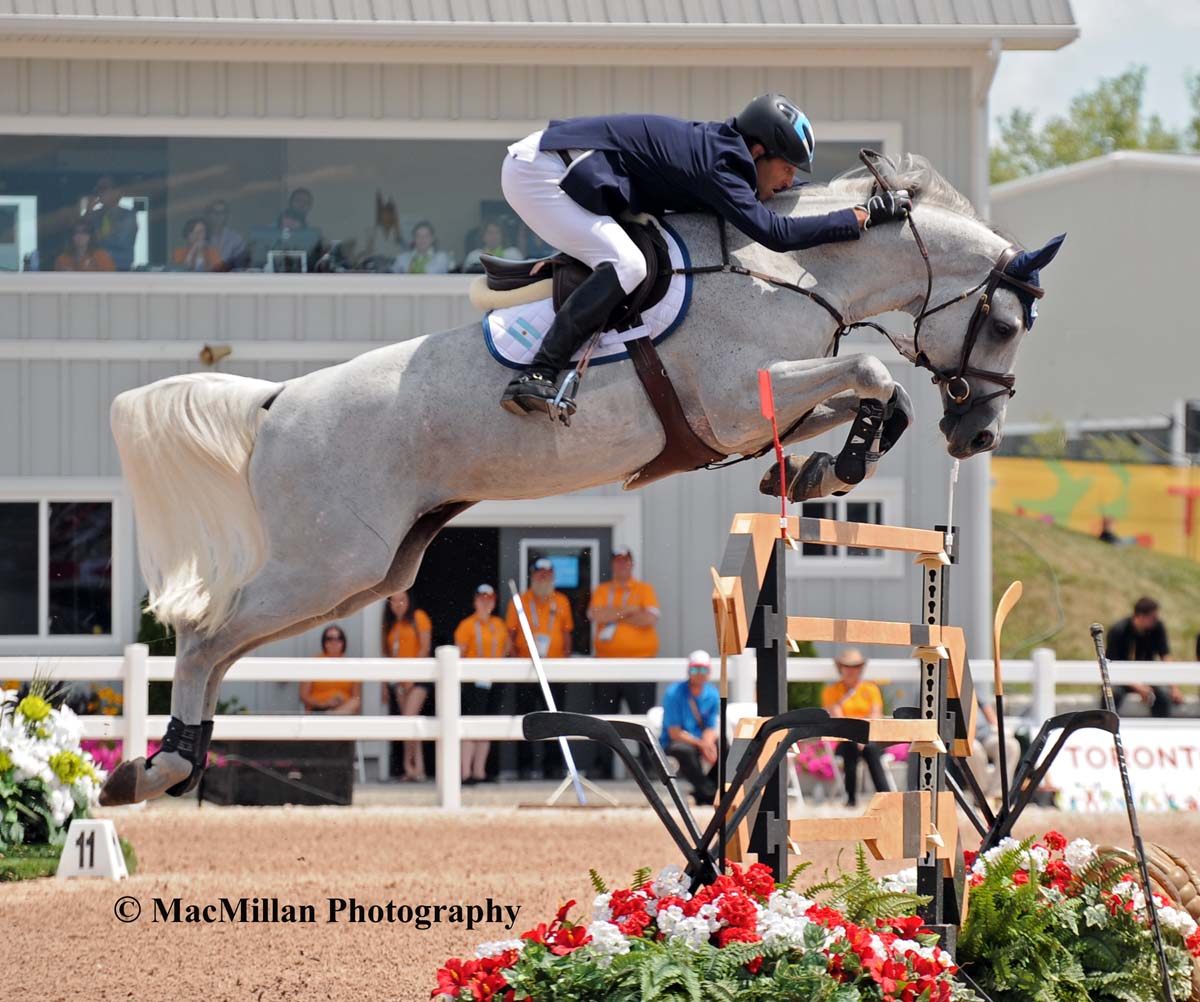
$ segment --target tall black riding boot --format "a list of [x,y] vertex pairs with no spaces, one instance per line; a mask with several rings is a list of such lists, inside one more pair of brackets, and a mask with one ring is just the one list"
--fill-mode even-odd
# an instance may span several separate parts
[[560,308],[535,357],[525,372],[513,379],[505,390],[500,404],[507,410],[517,415],[534,410],[548,412],[557,391],[556,381],[558,373],[569,366],[571,357],[608,320],[625,296],[613,265],[606,261],[600,265],[573,291]]

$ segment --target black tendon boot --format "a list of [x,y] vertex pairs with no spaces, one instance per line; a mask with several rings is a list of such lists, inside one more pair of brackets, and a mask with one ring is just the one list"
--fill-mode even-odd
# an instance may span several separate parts
[[518,415],[535,410],[548,413],[557,392],[556,380],[559,372],[569,366],[571,357],[609,318],[625,296],[613,265],[607,261],[600,265],[573,291],[560,308],[535,357],[525,372],[513,379],[505,389],[501,403],[506,410]]
[[[213,729],[213,721],[207,721],[197,725],[184,724],[179,718],[171,716],[159,751],[169,751],[177,753],[192,764],[192,771],[188,777],[166,790],[167,795],[180,797],[194,789],[198,784],[207,764],[207,757]],[[153,760],[152,755],[146,764]]]

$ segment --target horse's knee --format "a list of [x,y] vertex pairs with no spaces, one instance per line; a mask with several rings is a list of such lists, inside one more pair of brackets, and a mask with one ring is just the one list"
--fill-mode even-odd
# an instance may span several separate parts
[[896,385],[885,364],[873,355],[861,354],[855,358],[853,375],[859,394],[866,397],[871,397],[885,401],[889,400]]

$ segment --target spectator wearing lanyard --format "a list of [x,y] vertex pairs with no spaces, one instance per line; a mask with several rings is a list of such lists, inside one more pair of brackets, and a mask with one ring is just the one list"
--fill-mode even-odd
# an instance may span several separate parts
[[697,804],[712,804],[716,798],[717,786],[715,778],[718,753],[719,694],[708,681],[711,670],[711,659],[707,652],[698,649],[688,656],[688,679],[670,685],[664,696],[662,732],[660,741],[667,753],[679,762],[680,772],[690,784]]
[[[396,658],[425,658],[431,655],[432,622],[423,610],[413,608],[407,590],[389,596],[384,619],[385,641],[385,656]],[[391,715],[417,715],[422,712],[429,694],[428,687],[410,682],[384,683],[383,694]],[[407,782],[420,782],[426,780],[421,741],[404,741],[400,777]],[[392,742],[391,775],[397,775],[396,743]]]
[[[361,712],[361,683],[345,680],[301,682],[299,692],[300,698],[307,712],[324,712],[334,714],[356,714]],[[340,658],[346,655],[346,637],[341,627],[332,623],[323,631],[321,658]]]
[[[538,652],[543,659],[567,657],[571,654],[574,623],[571,608],[566,596],[556,590],[553,564],[547,557],[535,559],[530,574],[530,588],[520,596]],[[518,753],[521,777],[530,779],[543,778],[548,753],[547,742],[521,742]],[[516,713],[520,715],[547,707],[538,684],[521,684],[516,687]],[[510,601],[505,621],[512,641],[513,656],[520,658],[531,656],[519,623],[515,603]],[[556,703],[563,703],[564,689],[560,682],[550,685]]]
[[[634,579],[632,573],[634,561],[631,549],[624,545],[613,547],[611,558],[611,580],[600,584],[593,595],[587,615],[596,628],[594,651],[597,658],[651,658],[657,655],[659,643],[657,628],[659,613],[656,594],[649,583]],[[630,714],[643,715],[655,704],[656,683],[607,682],[594,685],[593,712],[600,714],[619,714],[622,700],[626,703]],[[602,747],[596,756],[606,774],[611,772],[612,752]]]
[[[474,597],[474,613],[461,621],[455,631],[454,640],[463,658],[502,658],[508,655],[511,643],[506,623],[495,615],[496,593],[492,585],[484,583],[477,587]],[[491,745],[489,741],[464,741],[462,743],[462,781],[465,786],[488,781],[486,766]],[[492,684],[489,680],[462,684],[461,711],[464,715],[484,715],[498,713]]]

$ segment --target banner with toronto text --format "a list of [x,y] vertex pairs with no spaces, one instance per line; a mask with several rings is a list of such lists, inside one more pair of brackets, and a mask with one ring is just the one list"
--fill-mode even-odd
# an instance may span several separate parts
[[[1143,812],[1200,811],[1200,722],[1139,719],[1122,720],[1121,730],[1127,766],[1138,810]],[[1088,812],[1124,811],[1121,783],[1112,734],[1095,730],[1084,730],[1073,733],[1047,775],[1047,785],[1057,791],[1057,805],[1065,811]]]

